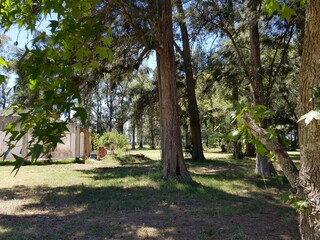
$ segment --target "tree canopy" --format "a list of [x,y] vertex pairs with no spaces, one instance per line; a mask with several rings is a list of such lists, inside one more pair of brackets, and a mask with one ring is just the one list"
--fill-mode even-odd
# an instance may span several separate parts
[[[179,178],[192,183],[192,178],[186,167],[183,154],[183,146],[192,151],[192,160],[204,160],[203,147],[219,147],[223,150],[232,150],[236,158],[243,157],[243,152],[249,152],[255,146],[257,157],[256,172],[269,177],[277,173],[268,158],[273,156],[277,158],[298,199],[303,198],[310,202],[309,212],[319,208],[318,203],[312,200],[319,188],[310,188],[314,182],[308,180],[309,173],[313,179],[319,179],[318,175],[304,165],[300,172],[286,154],[285,149],[302,149],[302,162],[313,164],[317,161],[306,159],[306,149],[311,149],[318,140],[317,121],[320,117],[318,109],[296,100],[309,96],[316,107],[319,94],[318,85],[312,80],[314,76],[308,75],[310,60],[308,53],[314,47],[318,49],[317,43],[312,40],[319,35],[314,29],[319,26],[311,19],[318,19],[317,2],[311,0],[307,5],[309,11],[305,12],[306,0],[291,1],[265,0],[173,1],[168,0],[146,1],[83,0],[33,1],[4,0],[0,4],[1,28],[4,32],[14,25],[31,33],[33,37],[18,54],[10,58],[3,48],[6,38],[1,39],[0,73],[2,108],[6,108],[8,102],[12,105],[6,114],[18,116],[18,120],[9,124],[5,129],[9,137],[9,150],[28,132],[32,130],[32,138],[29,142],[29,151],[26,156],[15,155],[17,164],[14,170],[18,170],[25,158],[35,159],[55,148],[67,130],[67,121],[75,121],[101,135],[116,130],[131,137],[133,149],[138,138],[140,148],[149,143],[153,149],[160,145],[162,153],[163,178]],[[18,76],[12,98],[7,98],[7,71],[13,69]],[[306,129],[300,125],[303,121],[312,127],[314,143],[306,141]],[[157,69],[150,69],[144,64],[150,56],[156,56]],[[48,21],[47,29],[37,28],[42,21]],[[302,62],[302,78],[298,83],[301,58]]]

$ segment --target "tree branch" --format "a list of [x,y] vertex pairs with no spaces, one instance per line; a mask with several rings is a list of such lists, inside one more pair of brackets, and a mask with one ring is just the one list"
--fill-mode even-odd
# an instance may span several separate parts
[[251,131],[252,135],[262,143],[278,160],[282,170],[284,174],[288,180],[292,188],[292,192],[296,194],[298,197],[302,197],[303,193],[302,188],[299,184],[299,172],[289,155],[279,143],[272,140],[268,137],[266,130],[256,124],[248,112],[243,112],[243,119],[245,124]]
[[181,56],[182,58],[184,54],[184,52],[183,51],[176,42],[177,41],[174,41],[174,45],[176,50],[178,51]]

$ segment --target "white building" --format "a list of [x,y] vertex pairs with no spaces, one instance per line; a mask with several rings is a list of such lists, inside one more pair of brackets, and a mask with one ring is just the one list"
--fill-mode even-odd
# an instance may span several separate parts
[[[65,132],[65,135],[62,140],[64,144],[58,143],[57,148],[51,152],[51,159],[57,159],[80,158],[85,159],[89,157],[91,149],[91,135],[89,131],[81,127],[74,123],[68,123],[67,127],[69,131]],[[8,146],[6,141],[9,137],[3,130],[7,125],[7,124],[16,120],[17,116],[6,116],[0,113],[0,154],[2,154],[8,150]],[[6,158],[9,159],[13,159],[13,154],[23,157],[27,155],[28,142],[31,138],[31,133],[28,133],[21,139],[17,142],[15,146],[8,154]]]

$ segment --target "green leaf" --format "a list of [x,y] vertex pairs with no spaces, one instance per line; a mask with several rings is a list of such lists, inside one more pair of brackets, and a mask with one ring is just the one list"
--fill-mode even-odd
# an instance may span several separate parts
[[75,55],[76,56],[78,60],[82,60],[90,56],[91,53],[90,50],[84,47],[79,48],[76,52]]
[[260,143],[256,143],[258,144],[255,144],[256,149],[256,153],[258,153],[262,155],[263,156],[265,156],[267,152],[267,151],[263,145]]
[[296,197],[289,194],[289,192],[284,192],[282,195],[281,200],[296,209],[297,212],[301,212],[305,210],[308,207],[309,203],[307,199],[299,199]]
[[290,192],[286,191],[282,193],[281,200],[286,203],[290,200],[289,193]]
[[8,66],[6,62],[3,58],[0,58],[0,66],[4,66],[4,67],[8,68]]
[[32,44],[35,45],[37,43],[41,41],[44,42],[46,38],[46,33],[44,32],[39,33],[32,41]]
[[267,155],[267,156],[269,159],[269,161],[273,162],[274,160],[275,162],[276,158],[270,151]]
[[107,49],[108,57],[108,61],[111,62],[112,62],[113,57],[113,53],[111,49],[109,48]]
[[77,50],[75,56],[78,58],[76,59],[82,60],[83,60],[83,59],[85,56],[85,52],[84,48],[81,48]]
[[43,153],[44,149],[43,145],[39,144],[34,144],[30,150],[31,150],[32,160],[34,159],[38,159],[41,155]]
[[314,87],[316,88],[312,88],[313,93],[312,98],[308,101],[312,101],[320,98],[320,87]]
[[17,155],[13,154],[13,155],[15,159],[15,163],[14,163],[15,165],[12,171],[11,170],[11,174],[15,172],[14,176],[16,176],[20,168],[23,164],[25,162],[25,158],[21,157]]
[[302,208],[307,208],[308,206],[308,201],[299,201],[298,204],[299,207]]
[[84,12],[88,11],[88,9],[89,11],[91,7],[91,3],[87,1],[83,2],[82,2],[80,7],[82,8],[80,9]]
[[73,64],[72,66],[73,66],[75,71],[77,72],[81,72],[82,70],[83,65],[82,64],[78,62],[78,63]]
[[287,22],[290,22],[292,16],[296,16],[297,15],[294,9],[291,8],[284,4],[283,3],[281,10],[280,9],[281,19],[286,19]]
[[[281,18],[281,20],[285,19],[288,22],[290,22],[292,16],[296,16],[297,15],[294,9],[292,8],[291,8],[285,4],[280,5],[279,2],[279,0],[266,0],[266,5],[265,3],[264,11],[268,12],[269,17],[272,14],[277,11]],[[300,5],[303,6],[305,5],[306,1],[304,0],[300,0]]]
[[7,149],[7,150],[3,152],[4,153],[0,155],[1,158],[2,156],[3,160],[5,160],[10,152],[10,148]]
[[82,101],[82,100],[80,92],[74,92],[72,96],[74,100],[75,98],[77,100],[80,105]]
[[112,28],[108,28],[108,36],[111,36],[112,34]]
[[95,49],[95,53],[99,55],[102,60],[104,59],[108,59],[109,62],[113,61],[112,60],[112,52],[110,48],[106,47],[98,47]]
[[275,115],[273,114],[275,113],[269,110],[263,105],[257,105],[250,108],[250,113],[255,121],[259,122],[261,119]]
[[100,65],[101,64],[97,61],[93,60],[90,64],[90,66],[94,69],[98,69]]
[[276,129],[270,128],[267,129],[266,137],[267,137],[271,140],[276,140],[277,138],[277,134],[275,130]]
[[278,0],[267,0],[266,3],[264,10],[267,12],[268,12],[269,16],[275,12],[275,11],[279,11],[280,10],[280,6]]
[[8,123],[6,127],[4,129],[5,132],[10,132],[10,133],[14,131],[15,131],[16,125],[17,124],[12,123]]
[[50,20],[49,28],[50,26],[51,28],[51,33],[54,33],[56,30],[59,24],[59,22],[54,20]]
[[87,113],[85,108],[79,107],[74,108],[72,109],[76,112],[73,116],[73,118],[79,117],[83,125],[84,123],[85,125],[85,122],[87,118]]
[[110,46],[112,42],[111,38],[109,37],[104,37],[106,38],[102,38],[102,41],[105,46]]
[[33,91],[37,89],[37,80],[34,80],[30,79],[29,82],[29,88],[32,92]]
[[233,132],[228,133],[226,137],[225,136],[225,140],[230,141],[235,141],[239,140],[239,139],[241,135],[240,131],[236,130],[231,131]]
[[6,81],[6,76],[5,75],[1,75],[0,73],[0,84],[7,82]]

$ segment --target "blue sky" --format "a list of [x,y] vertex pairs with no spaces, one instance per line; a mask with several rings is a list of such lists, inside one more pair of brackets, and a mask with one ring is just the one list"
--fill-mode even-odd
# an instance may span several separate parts
[[[17,25],[13,25],[5,34],[11,37],[11,44],[13,44],[18,43],[17,47],[23,49],[24,49],[26,44],[28,45],[28,44],[32,39],[32,33],[24,28],[19,29]],[[37,28],[39,30],[46,30],[48,25],[50,24],[49,20],[45,19],[43,19],[38,23]],[[18,76],[15,74],[10,74],[9,77],[8,87],[12,87],[14,86],[15,78]],[[49,33],[49,28],[48,31]]]
[[[28,45],[28,44],[32,39],[32,33],[24,28],[20,29],[15,25],[10,28],[5,34],[11,37],[11,43],[13,44],[18,43],[18,47],[22,49],[24,49],[26,44]],[[56,19],[56,16],[51,16],[50,19],[42,19],[37,26],[38,31],[42,31],[44,30],[50,34],[50,31],[48,27],[50,23],[50,20],[55,19]],[[146,61],[146,65],[151,68],[155,70],[156,64],[156,59],[154,51]],[[12,87],[14,84],[14,80],[17,76],[15,74],[11,74],[9,77],[9,87]]]

